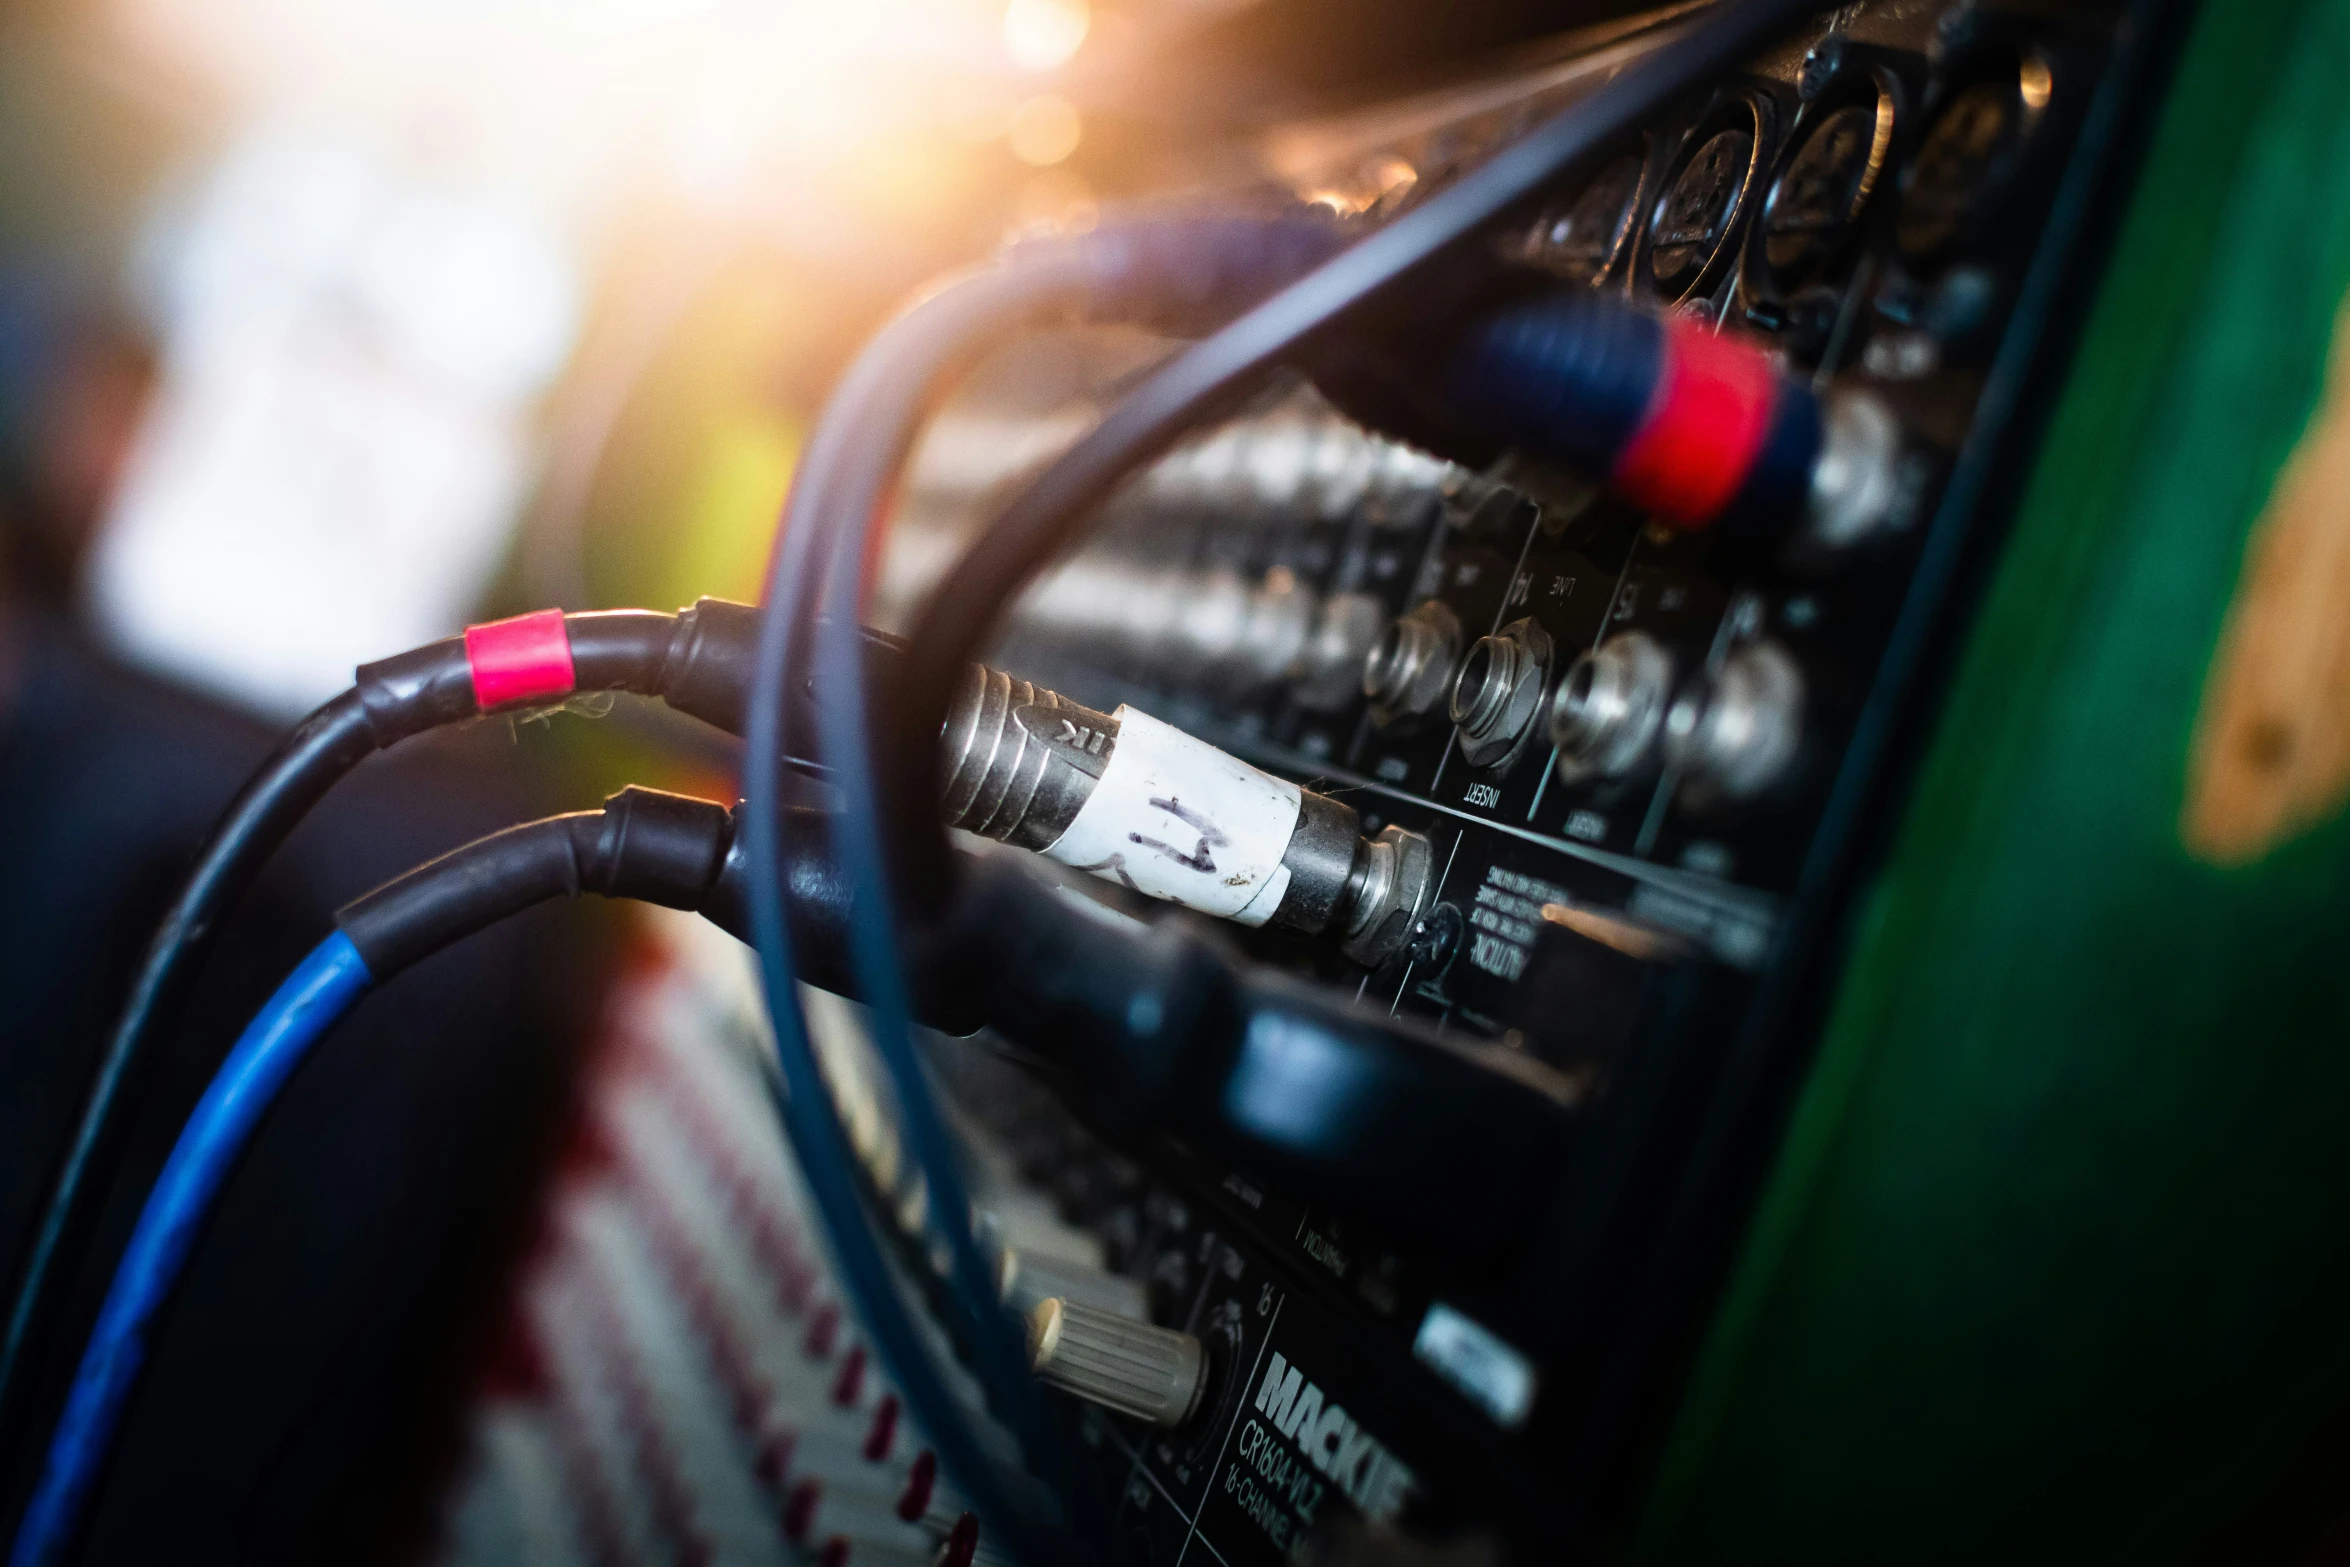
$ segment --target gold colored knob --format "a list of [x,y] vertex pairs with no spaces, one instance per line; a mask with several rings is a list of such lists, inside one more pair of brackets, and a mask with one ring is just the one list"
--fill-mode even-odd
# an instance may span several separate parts
[[1103,1406],[1162,1427],[1178,1427],[1195,1411],[1205,1383],[1206,1359],[1200,1342],[1191,1335],[1048,1297],[1028,1315],[1028,1342],[1032,1369],[1048,1383]]

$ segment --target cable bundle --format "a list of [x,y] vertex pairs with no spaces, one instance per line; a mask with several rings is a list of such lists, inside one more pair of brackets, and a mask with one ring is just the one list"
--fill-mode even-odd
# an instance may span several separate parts
[[264,864],[323,795],[368,757],[427,731],[487,714],[546,706],[583,691],[625,691],[651,696],[724,729],[740,731],[750,610],[706,599],[675,616],[638,611],[571,614],[550,610],[485,625],[359,669],[354,686],[304,718],[229,805],[145,953],[121,1018],[109,1038],[16,1282],[0,1352],[0,1452],[16,1443],[31,1363],[86,1252],[133,1110],[224,922]]

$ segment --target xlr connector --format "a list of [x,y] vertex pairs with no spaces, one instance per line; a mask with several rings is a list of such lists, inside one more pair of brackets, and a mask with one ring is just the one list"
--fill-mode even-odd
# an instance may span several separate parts
[[944,815],[949,826],[1028,849],[1148,895],[1251,926],[1270,924],[1311,934],[1336,933],[1347,956],[1374,966],[1402,946],[1428,900],[1435,869],[1428,839],[1392,825],[1366,839],[1352,807],[1263,771],[1129,705],[1104,715],[1022,680],[974,664],[958,694],[944,732]]

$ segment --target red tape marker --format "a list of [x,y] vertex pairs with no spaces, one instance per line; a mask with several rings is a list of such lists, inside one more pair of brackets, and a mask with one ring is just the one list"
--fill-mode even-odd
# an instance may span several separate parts
[[478,708],[484,711],[564,697],[575,689],[576,674],[562,610],[550,609],[466,628],[464,638]]
[[896,1506],[897,1515],[902,1521],[913,1522],[923,1517],[933,1496],[937,1473],[937,1461],[934,1453],[926,1448],[919,1451],[910,1468],[906,1487]]
[[1667,521],[1685,528],[1703,527],[1731,503],[1749,476],[1768,435],[1777,393],[1775,374],[1768,359],[1755,348],[1678,315],[1665,321],[1664,364],[1648,415],[1617,461],[1613,480],[1626,497]]
[[876,1407],[873,1420],[860,1451],[863,1457],[870,1462],[881,1462],[887,1458],[893,1443],[899,1415],[899,1406],[895,1395],[884,1395]]

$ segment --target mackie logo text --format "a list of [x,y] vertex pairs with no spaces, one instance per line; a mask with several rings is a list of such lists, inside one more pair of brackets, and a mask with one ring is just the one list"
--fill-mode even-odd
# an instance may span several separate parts
[[1321,1473],[1330,1479],[1373,1523],[1392,1522],[1416,1484],[1413,1471],[1349,1416],[1344,1407],[1326,1399],[1321,1389],[1275,1351],[1254,1401],[1254,1408]]

